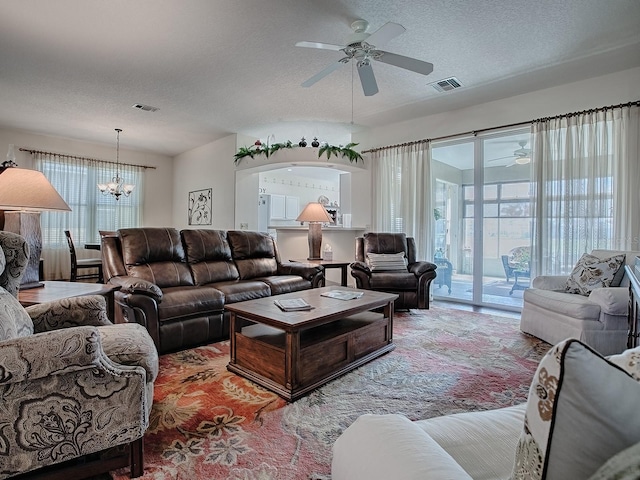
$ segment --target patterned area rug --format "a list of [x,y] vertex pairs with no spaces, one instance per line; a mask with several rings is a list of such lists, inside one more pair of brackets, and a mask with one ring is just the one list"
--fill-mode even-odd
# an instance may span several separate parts
[[[549,345],[520,332],[516,319],[436,307],[427,310],[396,314],[394,321],[395,350],[334,381],[291,404],[266,390],[226,370],[229,357],[229,342],[222,342],[161,357],[150,427],[145,437],[145,475],[140,478],[158,480],[181,479],[277,480],[330,478],[331,447],[341,432],[363,413],[401,413],[412,419],[421,419],[457,412],[505,407],[525,401],[532,374]],[[129,477],[121,472],[113,477],[122,480]]]

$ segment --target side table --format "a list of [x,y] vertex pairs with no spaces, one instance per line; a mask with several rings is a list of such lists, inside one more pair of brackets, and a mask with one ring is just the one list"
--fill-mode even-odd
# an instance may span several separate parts
[[73,297],[89,295],[103,295],[106,299],[108,316],[111,321],[115,321],[114,312],[114,293],[121,287],[110,285],[79,282],[55,281],[43,281],[44,287],[18,291],[18,300],[24,307],[63,299]]
[[322,265],[325,269],[336,268],[341,269],[341,286],[347,286],[347,268],[351,262],[347,262],[328,260],[321,260],[296,259],[292,260],[290,259],[291,262],[295,262],[310,263],[318,265]]

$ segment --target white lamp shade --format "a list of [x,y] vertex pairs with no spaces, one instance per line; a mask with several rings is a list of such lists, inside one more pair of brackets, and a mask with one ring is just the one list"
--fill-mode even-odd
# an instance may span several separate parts
[[0,169],[0,210],[28,210],[37,211],[54,210],[69,211],[71,210],[65,201],[41,172],[34,170],[11,167],[9,168]]

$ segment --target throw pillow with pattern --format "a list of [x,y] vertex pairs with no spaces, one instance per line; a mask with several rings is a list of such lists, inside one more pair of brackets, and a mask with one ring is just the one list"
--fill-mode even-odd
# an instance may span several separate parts
[[622,254],[603,259],[584,253],[567,279],[566,288],[566,292],[588,296],[595,288],[610,287],[617,272],[623,267],[626,255]]
[[587,479],[613,456],[640,441],[640,418],[637,414],[637,400],[640,396],[640,347],[606,359],[586,345],[575,339],[568,339],[553,347],[541,361],[532,381],[527,402],[524,426],[517,448],[512,480],[548,480]]

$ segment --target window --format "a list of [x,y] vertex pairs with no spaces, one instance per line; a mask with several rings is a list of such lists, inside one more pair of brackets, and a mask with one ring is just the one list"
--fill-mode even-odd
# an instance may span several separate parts
[[[530,188],[530,182],[514,182],[506,183],[500,183],[484,185],[484,196],[483,215],[485,219],[483,234],[486,240],[484,244],[486,257],[499,258],[501,253],[530,242],[531,209]],[[473,244],[473,231],[472,227],[474,212],[473,204],[474,200],[474,185],[463,185],[464,207],[464,219],[466,240],[467,244]],[[491,251],[486,250],[491,246]]]
[[[97,189],[97,184],[111,179],[115,172],[115,165],[108,162],[101,162],[74,157],[41,153],[34,153],[34,167],[43,173],[71,208],[71,212],[41,212],[41,225],[43,240],[43,256],[45,263],[45,279],[69,278],[69,269],[68,251],[64,230],[70,230],[76,247],[82,248],[82,244],[98,242],[100,229],[109,231],[142,225],[144,168],[120,164],[120,175],[128,182],[137,186],[129,197],[122,196],[118,201],[111,195],[104,195]],[[82,259],[82,251],[77,255]]]

